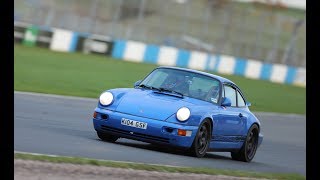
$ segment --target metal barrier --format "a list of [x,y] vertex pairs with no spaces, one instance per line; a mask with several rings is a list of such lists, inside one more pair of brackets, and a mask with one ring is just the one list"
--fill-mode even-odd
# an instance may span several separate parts
[[224,74],[232,74],[242,76],[253,79],[259,79],[266,80],[277,83],[290,84],[301,86],[306,86],[306,69],[301,67],[296,67],[279,64],[264,63],[260,61],[251,59],[247,59],[221,54],[215,54],[199,51],[191,51],[184,49],[180,49],[168,46],[160,46],[136,41],[118,40],[114,40],[110,37],[92,34],[85,34],[62,29],[41,27],[28,24],[15,22],[14,34],[15,42],[22,43],[29,46],[39,46],[48,48],[55,51],[61,51],[68,52],[79,51],[85,53],[92,53],[106,55],[119,59],[127,61],[151,63],[161,65],[185,67],[189,68],[216,72]]
[[113,41],[110,37],[92,34],[75,32],[68,30],[57,28],[46,27],[36,26],[31,24],[20,22],[14,22],[14,41],[17,43],[21,43],[28,46],[38,46],[48,48],[52,50],[59,51],[70,52],[79,51],[87,54],[91,53],[98,54],[110,55],[112,50],[113,45]]
[[151,63],[160,65],[184,67],[194,69],[217,72],[223,74],[230,74],[242,76],[253,79],[257,79],[266,80],[277,83],[298,85],[299,86],[306,86],[306,70],[305,68],[289,66],[281,64],[262,63],[261,61],[250,59],[245,59],[227,55],[219,54],[214,54],[198,51],[191,51],[165,46],[159,46],[135,41],[117,40],[114,43],[114,47],[112,53],[112,57],[125,60],[126,61]]

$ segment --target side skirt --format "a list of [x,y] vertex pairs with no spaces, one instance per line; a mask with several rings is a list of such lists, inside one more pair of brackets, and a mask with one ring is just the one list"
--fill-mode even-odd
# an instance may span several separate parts
[[219,135],[213,137],[210,143],[209,151],[222,152],[233,152],[237,151],[242,147],[243,143],[246,138],[246,136],[223,136]]

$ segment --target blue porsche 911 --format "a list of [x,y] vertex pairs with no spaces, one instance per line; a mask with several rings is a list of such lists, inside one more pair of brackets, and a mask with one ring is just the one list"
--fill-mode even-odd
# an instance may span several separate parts
[[203,157],[208,151],[227,152],[231,152],[232,159],[241,161],[250,162],[254,156],[263,139],[260,122],[249,109],[250,104],[245,98],[239,87],[231,81],[225,78],[215,75],[195,70],[173,67],[158,67],[143,79],[138,81],[134,84],[134,88],[124,88],[110,89],[105,91],[100,95],[98,104],[94,111],[93,120],[94,127],[99,138],[105,141],[114,142],[119,138],[127,138],[152,143],[182,148],[186,150],[196,157]]

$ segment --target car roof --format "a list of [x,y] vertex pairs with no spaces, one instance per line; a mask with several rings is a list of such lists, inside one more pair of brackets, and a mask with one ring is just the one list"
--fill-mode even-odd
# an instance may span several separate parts
[[161,68],[173,69],[182,70],[184,71],[196,73],[204,75],[215,78],[216,79],[222,82],[223,83],[231,83],[235,85],[236,85],[235,83],[228,79],[220,76],[205,72],[197,70],[184,68],[169,66],[158,66],[160,67],[156,67],[158,68],[156,69]]

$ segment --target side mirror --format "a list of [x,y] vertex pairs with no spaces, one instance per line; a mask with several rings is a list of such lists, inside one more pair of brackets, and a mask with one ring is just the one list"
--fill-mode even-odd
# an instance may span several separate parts
[[229,98],[225,97],[222,99],[222,101],[221,105],[227,107],[227,106],[231,106],[231,100]]
[[251,104],[250,102],[246,102],[246,104],[248,107],[252,105]]
[[139,80],[134,83],[134,87],[138,86],[141,82],[143,80]]

